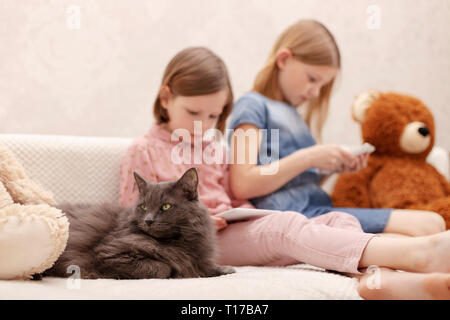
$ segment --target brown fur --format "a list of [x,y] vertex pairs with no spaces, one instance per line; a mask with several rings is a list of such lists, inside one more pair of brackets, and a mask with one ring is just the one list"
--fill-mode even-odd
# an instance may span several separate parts
[[[433,116],[426,106],[419,100],[410,96],[393,93],[380,94],[382,95],[371,104],[361,125],[363,140],[370,143],[376,147],[376,151],[370,155],[368,166],[362,170],[353,173],[341,174],[335,186],[332,196],[334,206],[341,207],[396,208],[429,210],[440,214],[444,217],[448,230],[450,226],[450,184],[434,167],[426,163],[426,158],[434,145],[435,131]],[[399,141],[404,128],[407,124],[414,121],[424,122],[430,131],[431,141],[427,149],[417,154],[411,154],[404,151],[400,148]]]
[[[198,177],[195,169],[191,168],[177,181],[154,183],[149,183],[135,173],[135,179],[141,195],[135,206],[128,208],[112,204],[94,205],[64,205],[60,206],[70,220],[69,240],[66,250],[51,269],[46,271],[44,275],[66,277],[70,264],[80,267],[81,278],[102,278],[125,279],[206,277],[217,276],[234,272],[231,267],[221,267],[216,265],[216,236],[207,208],[199,201],[197,193]],[[161,205],[172,204],[170,209],[163,211]],[[148,224],[148,220],[153,220],[152,224]],[[146,206],[144,211],[142,204]]]

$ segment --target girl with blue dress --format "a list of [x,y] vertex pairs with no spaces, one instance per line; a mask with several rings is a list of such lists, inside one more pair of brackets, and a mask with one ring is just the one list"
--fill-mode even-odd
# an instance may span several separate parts
[[[232,111],[228,125],[228,129],[234,129],[228,137],[231,153],[235,157],[230,168],[230,187],[235,197],[242,199],[249,199],[257,208],[299,212],[308,217],[315,217],[333,211],[342,211],[355,216],[359,221],[364,231],[370,233],[384,233],[417,236],[445,231],[445,223],[441,216],[433,212],[414,210],[354,208],[334,208],[329,196],[319,185],[320,171],[345,172],[360,170],[367,165],[368,155],[355,156],[336,145],[322,145],[317,143],[310,129],[315,129],[315,136],[320,140],[320,134],[327,115],[329,102],[334,82],[341,66],[340,52],[333,36],[323,24],[313,20],[301,20],[281,34],[271,52],[266,64],[256,77],[252,91],[245,94],[237,100]],[[257,135],[257,147],[244,143],[237,144],[239,134],[246,134],[250,138],[252,132]],[[244,162],[237,161],[237,154],[247,155]],[[304,117],[301,116],[298,107],[303,109]]]

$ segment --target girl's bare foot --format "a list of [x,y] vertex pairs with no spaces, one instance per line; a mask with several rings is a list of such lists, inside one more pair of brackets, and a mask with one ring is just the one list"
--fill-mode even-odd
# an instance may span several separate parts
[[450,273],[450,230],[448,231],[423,237],[419,238],[423,240],[414,251],[412,256],[413,260],[412,264],[413,268],[410,271],[426,273],[431,272],[437,272]]
[[423,282],[424,290],[429,293],[432,299],[445,300],[450,300],[450,274],[432,273],[425,276]]
[[361,276],[358,288],[358,292],[362,298],[370,300],[450,300],[450,274],[440,273],[431,273],[425,274],[421,273],[401,272],[386,268],[372,269],[372,273],[367,273]]
[[427,273],[434,272],[450,273],[450,230],[448,231],[427,236],[415,237],[395,238],[376,236],[370,239],[364,250],[358,265],[359,268],[366,268],[370,266],[375,265],[388,268],[413,272]]

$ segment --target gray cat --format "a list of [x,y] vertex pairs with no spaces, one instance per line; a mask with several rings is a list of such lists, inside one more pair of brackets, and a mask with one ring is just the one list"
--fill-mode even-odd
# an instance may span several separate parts
[[[233,267],[219,266],[215,263],[217,256],[216,234],[207,209],[198,198],[197,188],[198,184],[198,176],[195,168],[191,168],[177,181],[150,183],[134,172],[135,181],[139,191],[139,198],[135,206],[129,208],[111,204],[95,205],[63,205],[59,206],[69,219],[70,224],[68,245],[53,267],[44,272],[44,276],[68,277],[71,264],[79,267],[81,278],[95,279],[100,278],[123,279],[211,277],[234,273]],[[35,279],[40,279],[41,275],[36,275]]]

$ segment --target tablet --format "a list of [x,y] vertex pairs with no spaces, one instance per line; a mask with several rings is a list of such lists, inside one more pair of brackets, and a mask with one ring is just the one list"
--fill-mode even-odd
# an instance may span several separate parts
[[365,153],[369,153],[369,154],[375,151],[375,147],[369,143],[365,142],[363,145],[356,147],[351,148],[350,152],[354,155],[357,156]]
[[[356,156],[367,153],[369,154],[374,152],[376,149],[374,146],[367,142],[362,145],[358,146],[347,146],[341,147],[345,150],[351,153],[355,156]],[[320,174],[327,175],[335,173],[335,171],[321,170],[319,170]]]
[[222,217],[228,222],[239,221],[243,220],[247,220],[255,218],[259,218],[267,215],[281,212],[278,210],[270,210],[251,208],[234,208],[224,212],[214,215],[218,217]]

